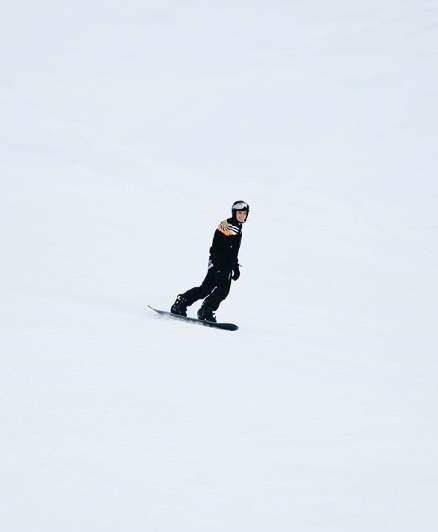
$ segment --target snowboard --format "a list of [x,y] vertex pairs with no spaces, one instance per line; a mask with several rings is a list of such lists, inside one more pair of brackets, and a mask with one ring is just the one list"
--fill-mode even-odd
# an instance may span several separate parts
[[165,311],[154,308],[148,305],[149,308],[156,312],[160,315],[164,317],[171,318],[182,321],[208,327],[213,328],[231,331],[235,331],[238,330],[238,326],[234,324],[230,323],[213,322],[209,321],[200,320],[195,318],[187,317],[175,314]]

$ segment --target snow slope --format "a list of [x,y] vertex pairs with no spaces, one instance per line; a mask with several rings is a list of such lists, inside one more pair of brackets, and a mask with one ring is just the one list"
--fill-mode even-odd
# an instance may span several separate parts
[[[434,532],[438,529],[437,370],[437,104],[438,3],[426,0],[236,1],[56,1],[28,2],[6,2],[0,22],[0,151],[0,289],[0,391],[0,530],[6,532],[206,532]],[[240,324],[234,334],[160,319],[146,305],[168,308],[176,295],[203,280],[213,231],[237,198],[251,203],[241,251],[242,275],[217,313],[220,319]]]

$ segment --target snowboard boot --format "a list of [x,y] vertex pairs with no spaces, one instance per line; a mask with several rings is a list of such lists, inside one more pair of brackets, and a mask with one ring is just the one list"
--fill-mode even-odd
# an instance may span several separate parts
[[187,317],[187,301],[182,295],[178,295],[174,303],[171,308],[171,312],[172,314],[176,314]]
[[197,313],[197,316],[199,320],[204,321],[217,322],[216,318],[211,308],[203,304]]

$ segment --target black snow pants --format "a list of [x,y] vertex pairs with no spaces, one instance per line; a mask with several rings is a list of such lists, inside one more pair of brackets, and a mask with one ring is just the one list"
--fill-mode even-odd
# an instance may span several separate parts
[[199,287],[194,287],[181,295],[186,299],[188,306],[201,299],[205,299],[203,305],[213,311],[216,311],[223,300],[225,300],[228,295],[230,290],[232,273],[231,268],[225,268],[218,272],[214,272],[215,267],[211,267],[202,283]]

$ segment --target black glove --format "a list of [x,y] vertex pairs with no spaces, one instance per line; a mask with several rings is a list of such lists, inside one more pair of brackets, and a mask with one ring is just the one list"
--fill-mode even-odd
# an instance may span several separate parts
[[236,281],[239,279],[240,275],[240,266],[237,261],[236,261],[232,263],[232,279]]

